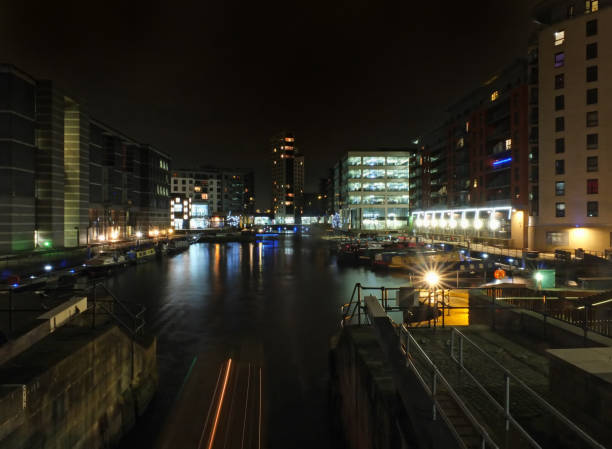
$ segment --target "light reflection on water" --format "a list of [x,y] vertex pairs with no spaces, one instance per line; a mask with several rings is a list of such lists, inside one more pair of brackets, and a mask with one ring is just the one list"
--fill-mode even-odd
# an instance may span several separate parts
[[109,285],[122,299],[144,303],[147,307],[148,326],[158,336],[158,365],[160,377],[160,390],[141,424],[128,438],[123,447],[151,447],[155,432],[150,431],[160,427],[174,400],[194,356],[223,358],[247,344],[260,346],[264,352],[262,362],[268,391],[269,447],[318,448],[330,447],[327,408],[328,355],[329,339],[338,329],[340,321],[340,306],[348,301],[356,281],[371,286],[397,287],[407,283],[407,276],[383,274],[360,268],[342,268],[337,266],[327,247],[319,242],[287,240],[242,244],[195,244],[184,253],[158,261],[130,268],[109,281]]

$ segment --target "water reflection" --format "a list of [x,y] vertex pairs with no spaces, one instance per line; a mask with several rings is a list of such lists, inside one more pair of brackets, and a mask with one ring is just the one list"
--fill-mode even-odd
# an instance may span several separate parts
[[194,356],[221,360],[245,347],[246,343],[262,347],[262,364],[264,368],[269,414],[268,447],[317,448],[331,447],[326,403],[327,395],[329,338],[338,330],[341,305],[348,301],[355,283],[391,287],[406,285],[407,276],[382,274],[359,268],[339,268],[325,245],[307,240],[293,241],[289,239],[272,242],[192,245],[187,252],[159,261],[130,268],[109,281],[110,287],[124,299],[144,303],[147,307],[147,321],[150,328],[158,337],[158,364],[160,379],[160,391],[143,420],[122,447],[152,447],[156,429],[160,428],[178,392]]

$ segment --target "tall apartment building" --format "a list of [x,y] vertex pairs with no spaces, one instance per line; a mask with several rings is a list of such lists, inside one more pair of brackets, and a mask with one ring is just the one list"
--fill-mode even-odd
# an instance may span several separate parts
[[334,203],[336,210],[340,215],[342,228],[353,230],[377,230],[381,231],[404,228],[408,227],[409,213],[409,165],[410,159],[414,153],[414,149],[377,149],[373,150],[348,150],[334,167],[334,193],[336,197]]
[[293,134],[285,132],[274,137],[271,142],[272,150],[272,210],[279,221],[285,220],[292,222],[299,219],[303,205],[304,181],[304,158],[295,145],[295,138]]
[[538,3],[533,11],[534,18],[541,24],[537,36],[539,80],[539,209],[535,231],[536,246],[544,249],[567,248],[583,248],[588,250],[603,251],[612,247],[612,198],[609,194],[612,190],[612,156],[607,150],[612,144],[612,30],[612,0],[593,0],[584,2],[558,1],[543,1]]
[[0,156],[3,160],[0,171],[0,198],[2,204],[0,230],[0,252],[9,252],[36,248],[73,247],[99,239],[128,237],[138,230],[169,226],[169,157],[150,146],[141,144],[93,120],[81,102],[69,96],[53,82],[37,80],[9,65],[0,65]]
[[527,61],[519,60],[494,76],[449,108],[437,127],[420,139],[419,147],[410,164],[412,170],[410,183],[412,222],[416,234],[444,237],[451,236],[507,241],[512,247],[527,247],[527,218],[529,199],[528,169],[529,165],[529,143]]

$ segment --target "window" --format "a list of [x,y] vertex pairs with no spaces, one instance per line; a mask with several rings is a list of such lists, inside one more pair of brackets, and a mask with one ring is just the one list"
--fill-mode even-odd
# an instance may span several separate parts
[[506,139],[505,142],[505,149],[508,150],[512,148],[512,139]]
[[586,168],[587,172],[597,172],[598,170],[598,157],[596,156],[590,156],[588,157],[587,158],[587,166]]
[[556,217],[565,217],[565,203],[563,202],[557,202],[555,206],[555,213]]
[[564,174],[565,173],[565,169],[564,160],[556,160],[555,163],[555,174],[560,175]]
[[569,244],[569,236],[568,232],[546,232],[546,241],[548,245],[564,246]]
[[564,117],[556,117],[555,122],[555,131],[557,132],[564,131]]
[[497,89],[496,91],[492,92],[490,97],[492,102],[496,101],[499,97],[500,93]]
[[569,5],[567,9],[567,16],[568,18],[572,18],[574,15],[575,10],[575,6],[573,3]]
[[590,217],[597,217],[598,215],[598,202],[596,201],[591,201],[587,202],[587,216]]
[[594,133],[596,134],[587,134],[586,138],[587,144],[587,149],[597,149],[598,147],[598,134]]
[[591,111],[586,113],[586,126],[589,127],[593,127],[598,126],[598,112],[596,111]]
[[598,179],[587,179],[587,194],[598,194]]
[[554,67],[556,68],[563,67],[564,65],[564,52],[558,52],[560,53],[556,53],[554,57]]
[[555,141],[555,151],[557,154],[562,153],[565,151],[564,138],[557,138]]
[[586,70],[586,78],[587,82],[593,82],[598,80],[598,66],[588,66]]
[[597,27],[597,20],[590,20],[592,21],[587,21],[586,26],[586,35],[588,36],[592,36],[597,35],[598,30]]
[[587,44],[586,49],[586,59],[592,59],[597,58],[598,54],[597,44],[596,42],[594,43]]
[[554,45],[557,46],[561,45],[564,43],[565,35],[565,31],[563,30],[559,31],[554,33]]
[[588,89],[586,93],[586,101],[587,105],[596,104],[597,104],[598,100],[598,91],[597,87],[592,89]]
[[564,74],[559,74],[555,76],[555,89],[560,89],[564,88]]
[[595,12],[598,11],[598,5],[599,1],[597,0],[586,0],[585,3],[585,13]]
[[555,110],[563,110],[564,108],[564,95],[559,95],[555,97]]
[[565,182],[563,181],[559,181],[555,183],[555,195],[557,196],[561,196],[565,195]]

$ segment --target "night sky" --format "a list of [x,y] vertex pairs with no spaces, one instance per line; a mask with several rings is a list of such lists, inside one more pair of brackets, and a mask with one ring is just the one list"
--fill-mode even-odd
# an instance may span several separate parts
[[218,1],[64,1],[4,1],[0,11],[0,61],[14,64],[39,79],[52,78],[71,95],[86,102],[92,115],[134,138],[152,144],[174,157],[173,167],[207,164],[253,168],[256,172],[258,207],[269,206],[269,138],[280,130],[292,130],[306,159],[307,190],[316,190],[319,179],[345,149],[406,145],[430,126],[445,107],[517,57],[524,56],[529,27],[528,0],[420,1],[384,2],[379,0],[226,2]]

